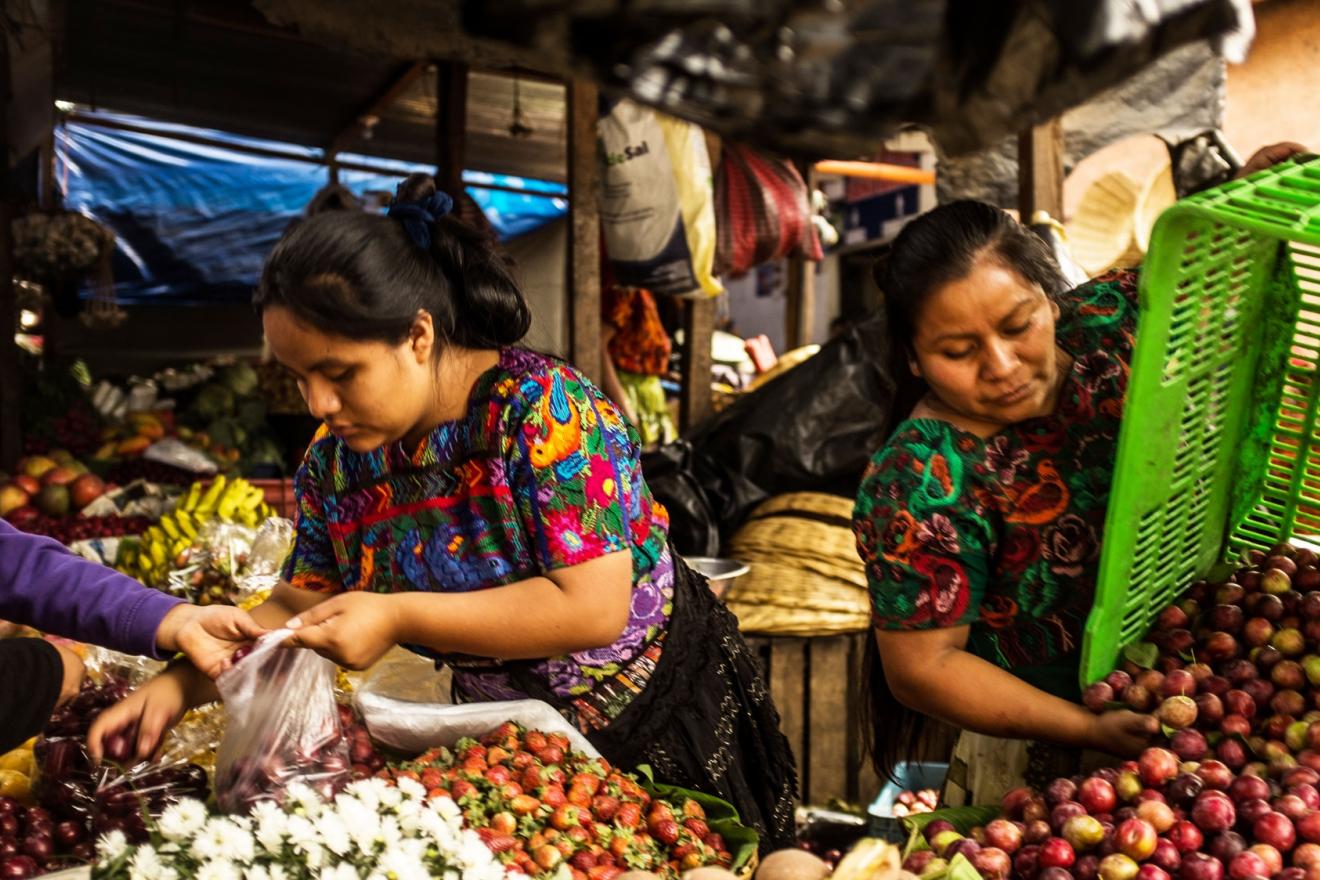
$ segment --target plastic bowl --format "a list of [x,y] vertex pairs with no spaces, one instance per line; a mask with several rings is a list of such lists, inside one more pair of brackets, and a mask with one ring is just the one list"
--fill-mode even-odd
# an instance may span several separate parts
[[722,598],[737,578],[749,572],[750,568],[747,564],[732,559],[709,557],[684,557],[685,561],[693,570],[707,578],[711,589],[717,596]]

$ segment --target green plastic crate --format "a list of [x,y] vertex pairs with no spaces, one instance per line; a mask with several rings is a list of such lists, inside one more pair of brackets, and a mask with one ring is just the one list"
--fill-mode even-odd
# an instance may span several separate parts
[[1163,213],[1156,224],[1140,279],[1140,316],[1106,522],[1095,603],[1086,626],[1080,672],[1083,685],[1112,671],[1124,646],[1141,640],[1159,611],[1218,566],[1239,560],[1245,548],[1266,548],[1282,540],[1320,535],[1320,205],[1320,160],[1309,156],[1182,200]]

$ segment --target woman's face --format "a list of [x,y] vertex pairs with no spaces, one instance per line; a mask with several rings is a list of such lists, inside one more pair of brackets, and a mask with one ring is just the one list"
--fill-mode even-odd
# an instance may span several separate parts
[[398,345],[375,341],[360,341],[326,333],[298,319],[289,309],[279,306],[265,308],[262,317],[266,338],[276,359],[295,376],[311,416],[325,422],[354,452],[366,452],[414,434],[425,421],[435,399],[435,367],[431,357],[434,346],[433,326],[428,315],[420,315],[408,339]]
[[968,275],[933,291],[917,314],[912,371],[926,381],[938,401],[959,414],[996,425],[1006,425],[1052,412],[1060,377],[1055,332],[1058,309],[1041,288],[984,255],[976,261]]

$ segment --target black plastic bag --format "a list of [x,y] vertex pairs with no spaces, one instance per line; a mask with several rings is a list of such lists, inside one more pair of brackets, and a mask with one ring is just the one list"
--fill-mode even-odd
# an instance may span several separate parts
[[722,412],[699,425],[689,437],[693,447],[696,476],[715,515],[721,535],[727,538],[741,525],[753,507],[770,496],[797,491],[815,491],[854,496],[863,471],[894,426],[895,385],[884,315],[879,312],[823,346],[816,355],[741,399]]
[[654,498],[665,506],[670,516],[669,537],[675,548],[684,556],[713,556],[719,553],[719,530],[707,496],[694,471],[692,447],[686,440],[679,440],[643,454],[641,462],[646,482]]

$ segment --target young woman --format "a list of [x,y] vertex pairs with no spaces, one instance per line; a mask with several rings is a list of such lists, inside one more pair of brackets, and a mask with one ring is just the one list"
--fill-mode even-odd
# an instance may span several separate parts
[[[451,216],[450,201],[427,176],[415,175],[404,182],[389,216],[334,211],[308,218],[287,233],[267,261],[255,299],[273,355],[296,376],[311,413],[323,422],[297,475],[297,541],[282,582],[252,615],[267,626],[294,626],[293,642],[355,669],[367,667],[397,643],[453,666],[457,698],[470,702],[533,697],[551,702],[615,764],[649,763],[661,779],[726,797],[771,848],[792,843],[793,762],[758,668],[729,614],[667,544],[667,512],[653,500],[641,475],[637,440],[611,403],[575,369],[557,360],[515,347],[531,323],[528,308],[506,262],[487,240]],[[214,688],[190,666],[178,665],[103,715],[90,734],[94,751],[105,733],[139,722],[141,752],[147,753],[187,707],[215,698]]]

